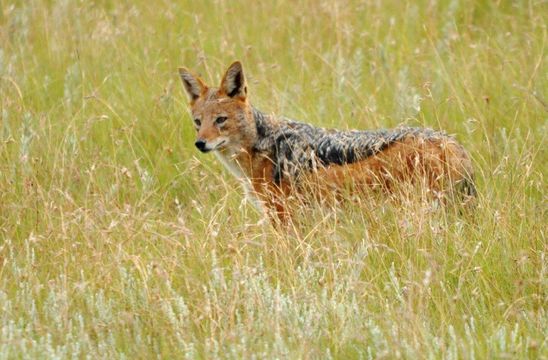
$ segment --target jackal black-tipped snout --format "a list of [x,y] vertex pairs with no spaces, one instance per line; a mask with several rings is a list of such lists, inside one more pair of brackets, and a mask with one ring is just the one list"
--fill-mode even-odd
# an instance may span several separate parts
[[204,153],[209,151],[210,150],[206,148],[206,143],[205,141],[200,139],[195,142],[195,146],[202,152],[204,152]]

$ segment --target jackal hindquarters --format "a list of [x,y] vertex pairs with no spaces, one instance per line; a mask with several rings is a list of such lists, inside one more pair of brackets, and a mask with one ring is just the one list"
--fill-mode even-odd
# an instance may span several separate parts
[[193,122],[197,133],[196,147],[204,153],[212,151],[222,163],[242,182],[246,193],[260,209],[276,214],[283,220],[288,216],[286,199],[312,190],[315,194],[330,193],[336,194],[344,187],[362,193],[374,187],[389,191],[399,184],[412,182],[422,184],[429,191],[435,194],[448,194],[458,192],[474,196],[471,162],[464,148],[451,137],[442,132],[421,128],[401,127],[389,130],[355,131],[328,130],[285,118],[263,113],[252,106],[249,101],[246,83],[241,63],[235,61],[228,69],[222,79],[220,87],[208,87],[200,77],[194,75],[185,68],[179,68],[180,77],[189,96]]

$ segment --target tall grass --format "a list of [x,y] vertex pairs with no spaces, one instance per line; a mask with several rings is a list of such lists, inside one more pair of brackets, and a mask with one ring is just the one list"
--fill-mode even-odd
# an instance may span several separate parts
[[[546,202],[547,67],[546,58],[548,8],[543,1],[270,1],[28,1],[0,1],[0,358],[460,358],[548,358]],[[243,61],[253,103],[259,108],[323,126],[343,128],[378,128],[404,123],[444,129],[455,134],[473,156],[479,193],[475,214],[462,216],[449,209],[434,209],[413,199],[394,204],[381,197],[333,208],[312,207],[303,212],[294,231],[285,234],[260,221],[260,216],[244,201],[238,185],[213,158],[193,150],[193,131],[176,69],[181,64],[200,72],[209,83],[217,83],[224,68],[236,58]]]

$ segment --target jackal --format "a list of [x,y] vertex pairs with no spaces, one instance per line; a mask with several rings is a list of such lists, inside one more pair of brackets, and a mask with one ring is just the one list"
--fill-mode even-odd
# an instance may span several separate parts
[[388,130],[352,131],[331,130],[273,115],[267,115],[251,105],[248,98],[248,91],[241,62],[233,62],[225,73],[219,87],[210,87],[200,78],[185,68],[180,68],[179,73],[189,98],[193,124],[197,132],[196,148],[205,153],[212,151],[224,166],[240,180],[247,195],[259,209],[286,221],[289,214],[286,200],[290,197],[309,195],[311,191],[316,197],[326,193],[339,194],[343,188],[358,193],[366,193],[376,188],[389,192],[401,183],[413,183],[421,185],[433,194],[459,194],[472,197],[475,193],[472,164],[464,148],[452,137],[443,132],[425,128],[400,127]]

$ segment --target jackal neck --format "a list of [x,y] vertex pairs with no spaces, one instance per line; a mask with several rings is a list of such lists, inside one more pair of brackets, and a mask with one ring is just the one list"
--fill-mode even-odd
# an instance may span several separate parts
[[253,150],[264,151],[270,146],[277,129],[280,127],[280,122],[276,120],[273,115],[268,115],[256,108],[252,106],[252,112],[256,128],[256,132],[257,136],[256,140],[253,146]]
[[265,114],[256,108],[252,106],[252,112],[255,123],[257,130],[257,134],[260,139],[270,135],[272,130],[272,124],[271,116]]

